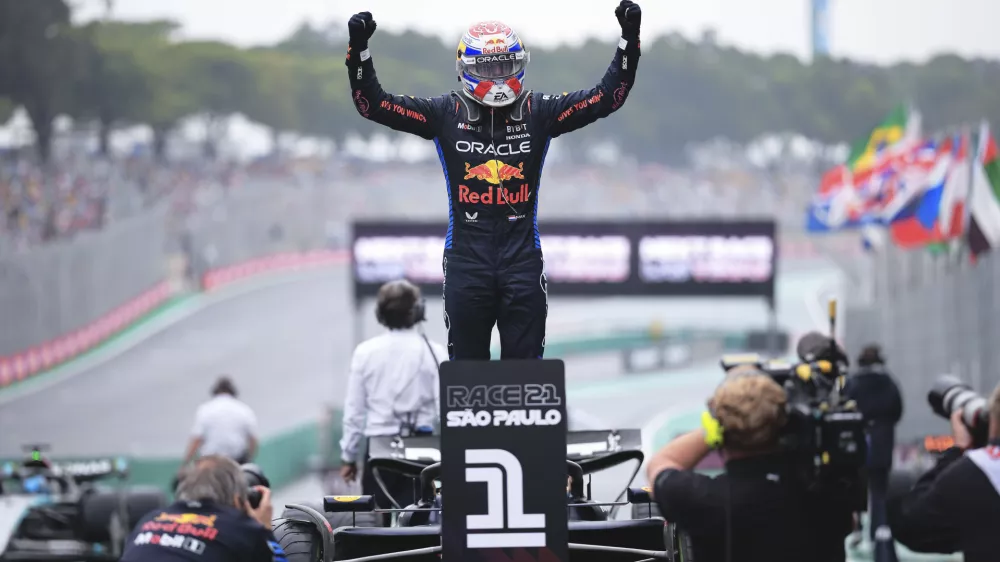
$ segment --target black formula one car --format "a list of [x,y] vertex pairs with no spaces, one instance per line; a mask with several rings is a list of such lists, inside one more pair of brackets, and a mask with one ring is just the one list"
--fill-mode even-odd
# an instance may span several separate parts
[[[125,488],[123,483],[127,476],[127,462],[123,459],[98,459],[68,462],[54,462],[42,456],[41,447],[30,447],[30,456],[22,462],[4,464],[0,469],[0,561],[86,561],[116,561],[120,556],[128,533],[143,515],[167,504],[165,495],[157,489]],[[108,486],[109,481],[114,481],[118,486]]]
[[[442,501],[439,438],[435,436],[372,438],[370,444],[371,466],[376,479],[383,488],[379,474],[388,471],[412,477],[419,483],[418,503],[387,510],[376,509],[373,496],[326,496],[321,505],[289,505],[280,519],[274,521],[274,532],[289,562],[366,562],[378,560],[405,560],[415,562],[440,562]],[[619,507],[642,505],[649,514],[651,501],[648,489],[630,487],[643,462],[639,430],[569,432],[566,465],[567,473],[572,479],[567,496],[570,559],[576,562],[642,562],[673,559],[674,541],[671,528],[661,517],[622,519],[617,517]],[[629,463],[636,463],[631,475],[616,501],[601,503],[591,500],[592,474]],[[371,514],[392,513],[394,519],[392,527],[375,527]]]

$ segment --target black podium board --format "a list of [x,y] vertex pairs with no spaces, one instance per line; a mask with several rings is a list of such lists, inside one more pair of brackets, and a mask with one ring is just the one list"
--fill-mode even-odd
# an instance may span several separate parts
[[492,562],[496,560],[535,560],[539,562],[564,562],[568,560],[567,501],[567,444],[565,366],[560,360],[526,360],[522,361],[446,361],[441,368],[441,476],[445,509],[442,527],[443,558],[445,562]]

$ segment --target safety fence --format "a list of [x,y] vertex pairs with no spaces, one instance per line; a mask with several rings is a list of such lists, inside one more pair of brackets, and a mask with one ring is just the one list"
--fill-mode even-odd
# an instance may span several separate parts
[[115,313],[117,309],[158,287],[167,278],[163,257],[167,238],[165,225],[166,209],[159,208],[144,216],[110,225],[101,232],[82,232],[74,240],[57,242],[23,254],[7,255],[0,260],[0,356],[25,351],[44,342],[75,333]]
[[988,395],[1000,382],[1000,347],[996,343],[1000,337],[1000,328],[996,320],[1000,312],[1000,261],[994,256],[986,256],[973,266],[967,256],[957,253],[934,255],[926,251],[907,251],[889,246],[872,258],[874,262],[875,297],[870,303],[856,302],[849,307],[846,321],[849,344],[856,352],[864,343],[877,342],[882,345],[889,367],[899,381],[905,404],[904,418],[899,430],[900,439],[914,439],[930,434],[948,433],[947,424],[930,411],[926,395],[939,375],[951,374],[959,377],[981,394]]

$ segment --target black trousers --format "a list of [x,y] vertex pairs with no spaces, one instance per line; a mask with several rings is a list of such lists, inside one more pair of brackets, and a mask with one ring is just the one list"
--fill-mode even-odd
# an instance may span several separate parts
[[[895,549],[895,544],[889,529],[887,510],[887,499],[890,468],[869,468],[868,475],[870,499],[869,522],[869,533],[874,549],[873,553],[875,562],[897,562],[898,558]],[[882,529],[881,534],[878,529]]]
[[444,318],[448,336],[448,351],[450,360],[489,360],[492,329],[495,324],[498,328],[501,346],[501,359],[541,359],[544,353],[547,310],[547,286],[540,249],[526,257],[497,266],[483,263],[465,256],[458,256],[446,251],[443,263],[444,275],[443,297],[444,301]]

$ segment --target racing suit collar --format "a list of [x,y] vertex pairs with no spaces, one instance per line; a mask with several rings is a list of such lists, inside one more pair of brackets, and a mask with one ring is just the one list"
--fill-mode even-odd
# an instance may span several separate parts
[[[469,124],[476,124],[482,119],[485,108],[473,98],[464,90],[456,94],[464,111],[464,116]],[[525,118],[525,106],[531,94],[531,90],[525,90],[518,97],[513,104],[505,108],[498,108],[493,109],[511,121],[522,122]]]
[[177,500],[166,508],[167,511],[172,510],[176,511],[197,510],[208,512],[229,512],[235,514],[241,514],[245,512],[235,506],[226,504],[222,504],[214,500]]

